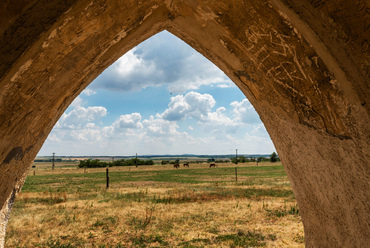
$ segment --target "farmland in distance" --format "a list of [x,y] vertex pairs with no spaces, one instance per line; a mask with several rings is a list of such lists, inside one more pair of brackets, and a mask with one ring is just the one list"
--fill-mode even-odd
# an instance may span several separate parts
[[276,163],[264,162],[257,165],[251,162],[236,165],[229,163],[219,163],[216,168],[209,168],[209,163],[190,163],[190,167],[186,168],[181,164],[180,169],[174,169],[172,165],[109,167],[110,188],[106,189],[106,168],[77,169],[78,160],[68,163],[56,163],[55,171],[51,169],[51,163],[37,163],[36,168],[30,170],[25,184],[14,205],[7,228],[6,247],[304,247],[303,227],[294,195],[284,170],[280,162]]

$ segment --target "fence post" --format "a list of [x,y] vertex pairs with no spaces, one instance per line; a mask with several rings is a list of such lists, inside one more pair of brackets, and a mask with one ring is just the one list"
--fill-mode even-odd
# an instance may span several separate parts
[[106,189],[110,188],[109,187],[109,170],[110,169],[106,168]]
[[236,180],[237,182],[237,167],[235,167],[235,170]]

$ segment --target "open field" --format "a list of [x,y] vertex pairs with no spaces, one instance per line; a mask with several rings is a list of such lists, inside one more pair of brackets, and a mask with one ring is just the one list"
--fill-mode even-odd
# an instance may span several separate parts
[[69,166],[36,170],[35,177],[31,169],[25,184],[14,205],[7,230],[6,247],[260,247],[304,247],[303,228],[299,212],[289,181],[280,163],[262,163],[257,167],[255,163],[238,164],[238,181],[235,182],[235,164],[219,164],[217,168],[208,168],[209,164],[191,164],[189,168],[174,169],[169,165],[161,165],[133,167],[109,167],[110,187],[107,191],[105,185],[105,168],[83,170]]

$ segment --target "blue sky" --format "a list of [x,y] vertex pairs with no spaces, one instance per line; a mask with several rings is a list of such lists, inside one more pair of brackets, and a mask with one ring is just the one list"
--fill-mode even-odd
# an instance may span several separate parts
[[165,30],[143,42],[120,58],[93,81],[73,102],[59,120],[48,137],[38,155],[49,156],[54,152],[58,155],[85,156],[99,155],[112,156],[141,154],[142,155],[175,154],[233,154],[237,148],[239,154],[272,153],[275,149],[257,113],[242,93],[228,77],[213,64],[185,43]]

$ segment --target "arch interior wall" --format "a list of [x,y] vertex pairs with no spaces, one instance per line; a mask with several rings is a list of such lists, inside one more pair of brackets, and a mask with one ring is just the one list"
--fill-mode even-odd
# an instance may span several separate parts
[[12,0],[0,2],[0,218],[0,247],[4,240],[6,224],[12,204],[24,181],[33,160],[54,125],[64,111],[78,94],[106,68],[121,56],[144,40],[163,30],[169,31],[190,45],[214,63],[229,76],[248,98],[259,114],[275,145],[290,180],[301,211],[307,247],[366,247],[370,240],[369,169],[370,127],[369,79],[370,71],[370,2],[365,0],[350,1],[318,0],[275,0],[185,1],[179,0],[167,1],[71,0],[61,2],[54,0]]

